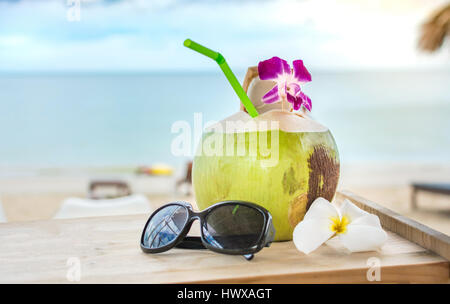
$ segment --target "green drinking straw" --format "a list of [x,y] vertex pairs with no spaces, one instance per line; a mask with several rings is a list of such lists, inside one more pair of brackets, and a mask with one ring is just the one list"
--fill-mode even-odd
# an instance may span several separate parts
[[240,99],[245,108],[249,114],[253,118],[258,116],[258,112],[235,76],[228,65],[225,59],[221,54],[203,46],[187,38],[184,42],[184,46],[185,46],[212,59],[217,62],[228,80],[230,84]]

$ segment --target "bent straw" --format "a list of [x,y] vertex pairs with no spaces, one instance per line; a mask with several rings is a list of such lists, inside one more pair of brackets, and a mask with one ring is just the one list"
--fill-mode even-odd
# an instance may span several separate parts
[[258,112],[235,76],[228,65],[225,59],[221,54],[203,46],[189,39],[186,39],[183,44],[187,47],[216,61],[228,80],[230,84],[238,96],[248,113],[252,118],[258,116]]

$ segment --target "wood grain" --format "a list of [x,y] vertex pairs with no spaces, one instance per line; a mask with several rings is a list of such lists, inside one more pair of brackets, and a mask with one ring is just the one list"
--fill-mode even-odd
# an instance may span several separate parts
[[348,199],[364,210],[377,215],[380,219],[381,224],[384,228],[401,236],[406,239],[434,252],[441,256],[447,260],[450,260],[450,236],[437,231],[388,209],[355,194],[349,191],[337,192],[337,199]]
[[222,255],[209,251],[198,251],[174,249],[164,253],[151,255],[141,252],[139,245],[140,233],[147,218],[145,214],[124,216],[42,221],[0,224],[0,283],[69,283],[66,277],[68,269],[67,262],[68,258],[75,257],[81,261],[81,283],[332,283],[373,283],[367,281],[368,259],[374,257],[379,259],[381,266],[381,283],[435,283],[448,282],[449,264],[447,260],[430,251],[390,231],[387,242],[379,252],[349,253],[336,240],[332,240],[308,256],[296,250],[293,242],[279,242],[259,252],[252,261],[248,262],[243,257]]

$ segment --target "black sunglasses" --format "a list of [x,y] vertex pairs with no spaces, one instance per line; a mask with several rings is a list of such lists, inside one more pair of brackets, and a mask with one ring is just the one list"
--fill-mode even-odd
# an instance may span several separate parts
[[[158,208],[149,218],[142,233],[140,245],[142,250],[147,253],[158,253],[166,251],[174,247],[189,249],[208,249],[220,253],[235,255],[243,255],[248,260],[253,259],[253,254],[259,251],[264,247],[269,247],[275,236],[275,231],[270,213],[265,208],[252,203],[241,201],[225,201],[213,205],[200,212],[194,212],[192,206],[185,202],[173,202]],[[195,219],[200,219],[201,237],[186,237]]]

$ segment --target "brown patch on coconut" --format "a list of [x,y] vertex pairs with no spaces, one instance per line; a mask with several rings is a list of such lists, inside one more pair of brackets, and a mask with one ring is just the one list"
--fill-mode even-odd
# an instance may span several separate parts
[[297,197],[290,203],[288,211],[288,220],[290,224],[290,225],[293,229],[299,222],[303,220],[304,216],[305,216],[308,199],[306,194],[303,194]]
[[325,146],[321,145],[314,147],[313,152],[309,158],[308,161],[310,171],[309,176],[308,199],[306,207],[306,211],[317,197],[322,197],[330,201],[333,199],[337,187],[339,176],[339,171],[340,165],[335,158],[331,156]]
[[292,167],[290,167],[284,174],[282,183],[284,192],[289,194],[290,195],[294,194],[298,189],[299,188],[299,184],[296,179],[295,174],[295,173]]

